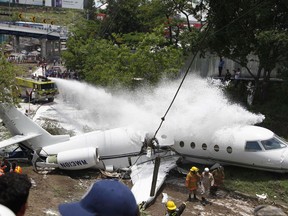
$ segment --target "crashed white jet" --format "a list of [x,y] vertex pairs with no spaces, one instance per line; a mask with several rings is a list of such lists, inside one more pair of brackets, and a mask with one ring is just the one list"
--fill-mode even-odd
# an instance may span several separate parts
[[[131,128],[118,128],[102,131],[95,131],[72,137],[68,135],[52,135],[38,125],[12,105],[2,103],[0,106],[0,116],[4,125],[14,137],[0,142],[0,149],[17,143],[21,149],[27,152],[31,159],[33,165],[36,171],[40,167],[45,167],[58,168],[66,170],[77,170],[91,168],[95,168],[104,170],[109,169],[109,170],[127,167],[132,167],[131,178],[134,186],[132,190],[136,198],[137,203],[143,203],[148,204],[155,196],[155,192],[150,194],[150,190],[153,176],[154,160],[156,156],[161,156],[161,161],[158,174],[157,181],[155,185],[155,191],[159,189],[163,183],[169,170],[176,166],[176,162],[179,157],[170,151],[163,151],[159,146],[163,143],[167,144],[168,139],[166,135],[157,139],[159,148],[153,149],[152,142],[148,143],[147,138],[147,134],[133,131]],[[143,188],[148,189],[143,192]],[[168,145],[173,145],[173,142]]]
[[[188,161],[206,164],[213,164],[218,163],[224,165],[231,165],[255,169],[274,172],[284,173],[288,173],[288,146],[287,142],[279,137],[271,131],[263,127],[247,125],[238,126],[220,129],[215,132],[212,137],[207,138],[191,136],[174,142],[173,149]],[[206,141],[210,139],[210,143]]]
[[[109,130],[92,132],[72,137],[68,135],[61,135],[53,136],[43,129],[13,106],[5,104],[0,104],[0,117],[7,128],[14,137],[0,142],[0,148],[19,143],[20,147],[31,152],[32,160],[34,167],[53,167],[62,169],[73,170],[89,168],[110,169],[113,165],[114,169],[126,167],[131,167],[131,178],[133,182],[133,186],[132,191],[136,197],[137,203],[149,203],[156,196],[150,194],[150,190],[152,183],[153,172],[155,157],[161,155],[161,161],[155,190],[157,191],[163,183],[169,170],[175,167],[179,155],[183,156],[183,158],[197,163],[210,164],[219,163],[223,165],[227,164],[275,172],[288,173],[288,146],[286,142],[269,130],[258,126],[242,126],[223,128],[216,131],[212,137],[207,138],[193,135],[185,137],[182,139],[172,139],[166,136],[157,137],[158,144],[152,151],[157,153],[148,158],[151,147],[147,142],[147,134],[139,133],[127,128],[118,128]],[[168,145],[170,148],[161,148]]]

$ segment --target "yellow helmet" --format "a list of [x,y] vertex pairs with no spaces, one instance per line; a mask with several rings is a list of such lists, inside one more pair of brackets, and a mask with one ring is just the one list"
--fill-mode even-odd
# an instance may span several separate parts
[[189,170],[192,171],[198,172],[199,169],[197,167],[194,166]]
[[170,200],[169,200],[166,205],[168,210],[175,210],[177,208],[174,202]]
[[13,171],[20,174],[22,174],[22,168],[20,166],[16,166],[15,170]]

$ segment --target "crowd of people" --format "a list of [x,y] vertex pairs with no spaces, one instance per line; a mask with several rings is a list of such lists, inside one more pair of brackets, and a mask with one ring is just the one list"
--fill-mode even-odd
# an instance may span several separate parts
[[0,161],[0,176],[1,176],[7,173],[11,172],[22,173],[22,168],[15,162],[10,163],[7,159],[3,159],[3,161]]
[[227,70],[226,68],[226,72],[223,79],[222,72],[224,68],[225,62],[221,56],[218,64],[218,77],[222,79],[221,80],[225,81],[229,81],[233,78],[235,82],[235,86],[237,86],[239,82],[239,77],[240,79],[241,72],[240,68],[234,69],[233,70],[233,76],[228,68]]

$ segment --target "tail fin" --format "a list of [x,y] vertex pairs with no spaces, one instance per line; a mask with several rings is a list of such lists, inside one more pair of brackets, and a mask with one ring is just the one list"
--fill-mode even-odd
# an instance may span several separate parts
[[8,129],[12,136],[20,135],[25,136],[31,136],[31,134],[37,134],[40,135],[34,138],[28,139],[22,142],[25,146],[31,149],[38,149],[42,147],[57,143],[66,141],[70,139],[70,135],[59,135],[55,136],[46,131],[24,114],[13,106],[14,105],[8,104],[0,103],[0,117],[4,124],[4,126]]

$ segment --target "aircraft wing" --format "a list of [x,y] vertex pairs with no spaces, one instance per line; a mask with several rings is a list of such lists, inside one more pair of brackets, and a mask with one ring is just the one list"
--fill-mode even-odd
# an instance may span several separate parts
[[169,171],[175,167],[176,167],[176,162],[179,157],[179,156],[174,155],[174,156],[165,157],[161,158],[160,164],[154,196],[150,196],[150,193],[152,182],[154,167],[154,161],[150,161],[142,164],[134,165],[131,168],[132,172],[130,176],[132,180],[133,186],[131,190],[134,195],[136,199],[137,204],[142,204],[144,203],[143,207],[145,208],[145,206],[151,202],[155,197],[158,191],[164,182]]
[[16,144],[20,142],[34,138],[39,136],[42,134],[30,134],[26,135],[17,135],[5,140],[0,142],[0,148],[3,148],[11,145]]

